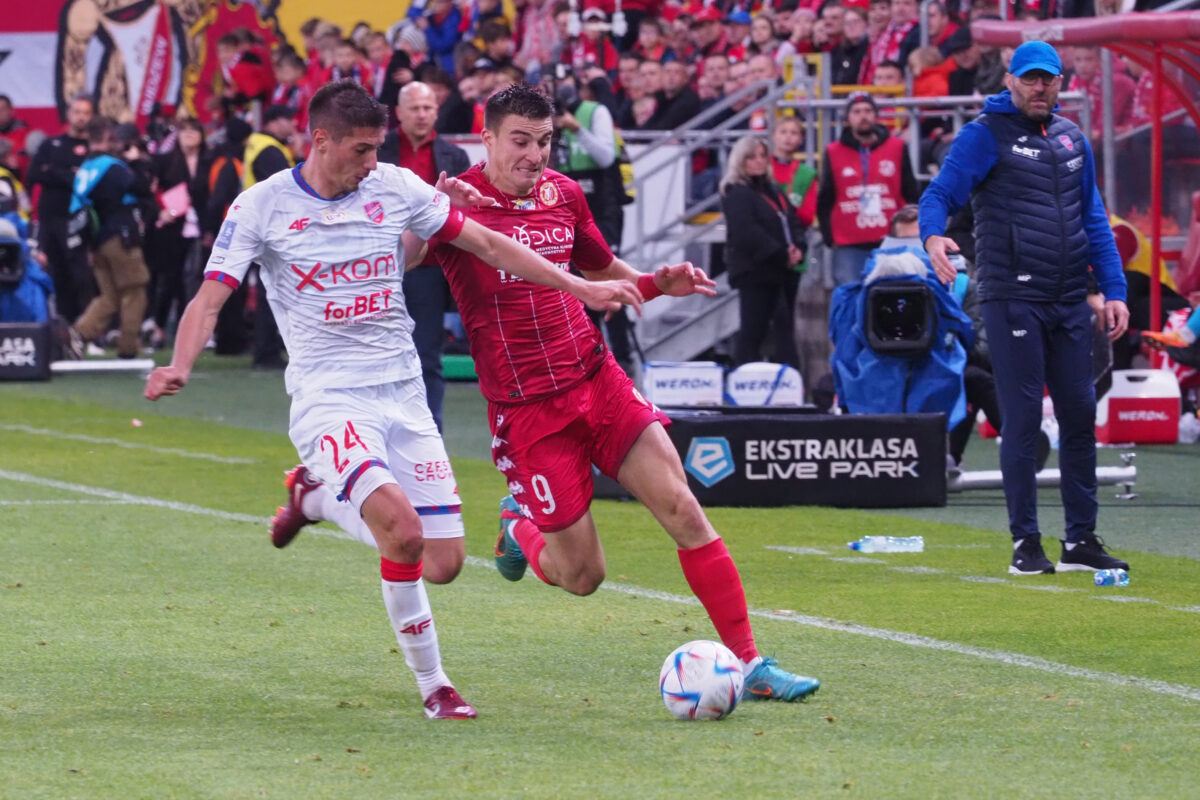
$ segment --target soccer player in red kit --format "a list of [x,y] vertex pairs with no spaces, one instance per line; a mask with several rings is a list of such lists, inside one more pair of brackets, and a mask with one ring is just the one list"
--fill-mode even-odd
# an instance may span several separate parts
[[[507,580],[520,580],[528,566],[542,581],[581,596],[594,592],[605,578],[605,559],[592,514],[592,464],[630,490],[652,513],[676,543],[683,572],[723,641],[744,663],[747,697],[791,701],[805,698],[819,688],[818,680],[788,673],[758,654],[750,624],[743,587],[733,560],[688,487],[679,456],[665,432],[670,420],[642,397],[618,365],[577,298],[498,270],[435,237],[430,244],[432,257],[442,265],[466,327],[482,391],[488,401],[494,463],[506,477],[511,494],[501,503],[501,531],[496,547],[496,565]],[[467,216],[526,245],[565,271],[573,264],[588,280],[634,280],[646,301],[657,295],[715,294],[713,281],[689,263],[661,267],[652,274],[642,274],[613,255],[593,221],[579,184],[547,168],[553,129],[550,100],[531,86],[515,86],[493,95],[487,102],[483,137],[488,159],[458,177],[496,203],[464,209]],[[415,234],[406,233],[406,261],[421,256]]]

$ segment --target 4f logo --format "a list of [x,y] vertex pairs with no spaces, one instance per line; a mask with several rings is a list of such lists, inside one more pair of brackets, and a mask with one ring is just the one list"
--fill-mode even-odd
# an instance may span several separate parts
[[432,618],[428,618],[419,622],[411,624],[399,630],[399,633],[408,635],[417,636],[422,634],[432,623]]
[[289,230],[299,231],[303,231],[310,222],[310,218],[301,218],[293,221],[289,227]]

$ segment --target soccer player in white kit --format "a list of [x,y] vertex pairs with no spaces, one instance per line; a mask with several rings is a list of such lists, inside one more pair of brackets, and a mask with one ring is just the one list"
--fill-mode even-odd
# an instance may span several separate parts
[[630,281],[588,282],[563,271],[525,247],[466,218],[450,201],[467,206],[487,201],[474,188],[447,178],[432,188],[406,169],[376,162],[376,151],[385,133],[386,111],[358,83],[347,81],[325,85],[313,97],[308,111],[313,148],[308,161],[259,183],[240,195],[230,208],[208,261],[203,284],[181,318],[172,363],[151,372],[144,395],[150,400],[177,393],[186,384],[195,361],[212,332],[220,308],[256,262],[290,357],[284,381],[292,400],[289,434],[307,471],[355,508],[380,550],[384,604],[407,664],[415,675],[428,718],[474,718],[477,711],[461,697],[443,671],[436,631],[421,574],[426,540],[461,560],[463,527],[456,485],[441,438],[426,405],[420,368],[400,287],[404,264],[401,236],[406,230],[426,239],[436,236],[526,279],[565,290],[597,310],[614,310],[627,303],[640,308],[641,296]]

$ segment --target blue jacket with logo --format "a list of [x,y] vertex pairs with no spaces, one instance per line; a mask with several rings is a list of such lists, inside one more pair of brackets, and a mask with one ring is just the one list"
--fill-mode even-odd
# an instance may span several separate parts
[[1093,155],[1086,138],[1075,124],[1055,113],[1043,124],[1020,113],[1007,90],[987,98],[982,115],[964,127],[954,141],[944,165],[920,200],[920,240],[944,233],[947,219],[970,200],[975,219],[976,261],[980,300],[1014,299],[1037,302],[1079,302],[1087,296],[1087,269],[1091,266],[1106,300],[1126,300],[1126,288],[1120,259],[1096,182]]

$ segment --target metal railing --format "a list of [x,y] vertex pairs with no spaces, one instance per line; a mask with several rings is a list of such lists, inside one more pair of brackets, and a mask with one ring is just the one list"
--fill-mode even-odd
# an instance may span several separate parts
[[[760,112],[772,117],[773,111],[788,94],[807,87],[800,81],[780,85],[765,80],[750,84],[677,128],[665,132],[629,131],[622,134],[628,142],[649,142],[649,146],[639,152],[632,160],[634,178],[633,188],[640,198],[645,196],[644,187],[668,170],[677,168],[677,162],[665,160],[650,168],[638,169],[650,156],[669,144],[681,145],[689,156],[699,150],[714,150],[717,154],[717,170],[723,171],[728,150],[732,143],[749,132],[749,120]],[[634,244],[627,256],[640,264],[646,248],[650,245],[667,240],[677,241],[681,247],[702,237],[705,230],[686,231],[682,227],[688,220],[705,211],[719,208],[719,194],[713,193],[696,201],[691,201],[690,173],[685,180],[685,209],[677,216],[669,218],[653,229],[649,229],[644,206],[636,205],[633,214]],[[704,126],[732,111],[732,115],[710,128]],[[740,110],[734,110],[735,106],[749,99],[750,103]]]

